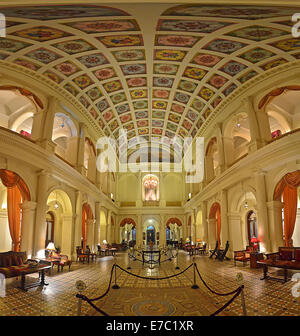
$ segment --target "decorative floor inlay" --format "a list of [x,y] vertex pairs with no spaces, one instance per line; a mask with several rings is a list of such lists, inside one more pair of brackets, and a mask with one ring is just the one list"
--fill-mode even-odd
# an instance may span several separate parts
[[[117,282],[121,289],[116,290],[111,289],[107,296],[96,304],[109,315],[154,315],[171,315],[175,316],[186,315],[209,315],[224,305],[232,296],[223,297],[210,293],[197,277],[198,289],[190,289],[193,282],[193,268],[177,277],[159,281],[139,279],[117,269]],[[7,281],[6,297],[0,299],[0,316],[11,316],[26,315],[41,316],[77,315],[77,304],[75,282],[82,279],[86,284],[88,288],[82,293],[90,298],[95,298],[104,293],[107,288],[111,271],[114,261],[113,257],[101,257],[91,264],[73,263],[69,273],[67,269],[57,274],[56,268],[50,276],[45,276],[49,286],[34,288],[24,292],[18,288],[20,281],[15,279]],[[211,288],[218,292],[229,292],[238,287],[236,275],[240,271],[244,276],[246,306],[248,315],[280,315],[285,316],[300,315],[300,299],[292,296],[291,290],[295,283],[291,281],[284,283],[268,280],[261,281],[262,269],[250,269],[248,264],[245,268],[241,265],[234,266],[233,261],[220,262],[205,256],[196,256],[195,260],[203,278]],[[163,277],[180,272],[192,263],[192,258],[180,250],[179,257],[180,270],[175,270],[176,260],[164,262],[160,268],[151,270],[147,267],[143,267],[139,261],[131,262],[131,272],[142,276]],[[239,296],[232,304],[225,309],[221,315],[243,315],[241,301]],[[127,265],[127,253],[118,253],[116,261],[120,266],[126,269]],[[96,315],[95,311],[84,301],[82,307],[82,315]],[[281,272],[274,269],[269,273],[274,276],[281,276]],[[27,281],[36,281],[37,275],[31,275]],[[294,273],[290,272],[290,276]]]

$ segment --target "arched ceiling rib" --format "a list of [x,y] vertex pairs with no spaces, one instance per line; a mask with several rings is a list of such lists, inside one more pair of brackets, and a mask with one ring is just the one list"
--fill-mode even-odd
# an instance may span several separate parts
[[[165,11],[166,5],[162,5],[160,14],[152,20],[145,20],[145,15],[151,15],[151,4],[139,5],[139,10],[130,10],[130,5],[111,8],[100,6],[82,5],[11,7],[1,8],[1,12],[7,16],[7,37],[0,39],[0,60],[13,63],[33,70],[49,78],[74,95],[94,118],[106,134],[118,139],[120,127],[127,129],[129,140],[140,134],[146,142],[153,136],[160,140],[164,138],[171,139],[177,134],[182,141],[187,136],[195,136],[214,108],[240,86],[252,78],[272,68],[300,58],[300,39],[291,38],[291,17],[295,12],[295,8],[280,7],[220,6],[187,5],[171,6]],[[121,138],[121,151],[124,143]]]

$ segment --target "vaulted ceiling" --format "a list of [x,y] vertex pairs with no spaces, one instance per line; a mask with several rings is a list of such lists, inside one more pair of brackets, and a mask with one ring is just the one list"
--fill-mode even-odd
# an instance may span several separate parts
[[187,136],[195,136],[213,110],[236,89],[252,78],[273,68],[300,58],[300,40],[291,37],[291,16],[296,12],[295,8],[279,7],[221,6],[148,4],[116,5],[109,6],[83,5],[65,5],[17,7],[0,7],[0,12],[5,14],[7,22],[7,37],[0,39],[0,62],[10,62],[19,67],[26,67],[58,84],[76,98],[106,134],[118,139],[120,127],[127,129],[129,139],[139,135],[148,142],[150,137],[171,139],[177,134],[182,141]]

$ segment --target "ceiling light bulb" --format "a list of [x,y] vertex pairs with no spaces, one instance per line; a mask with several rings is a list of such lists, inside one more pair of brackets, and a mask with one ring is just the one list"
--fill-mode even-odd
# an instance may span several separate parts
[[57,209],[58,209],[59,206],[57,202],[54,204],[54,208]]

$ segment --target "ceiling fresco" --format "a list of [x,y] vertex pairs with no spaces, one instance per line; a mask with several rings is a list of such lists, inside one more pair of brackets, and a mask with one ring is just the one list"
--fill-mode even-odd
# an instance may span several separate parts
[[296,9],[287,7],[213,6],[188,5],[163,7],[159,15],[152,20],[155,24],[149,26],[149,21],[144,19],[145,10],[133,15],[130,10],[92,5],[55,5],[51,6],[8,7],[0,8],[7,21],[7,37],[0,39],[0,62],[9,62],[29,69],[47,77],[58,84],[76,98],[94,119],[105,134],[118,140],[120,128],[126,128],[129,140],[140,134],[146,142],[153,136],[158,140],[172,139],[176,134],[182,140],[187,136],[195,137],[213,110],[234,91],[249,80],[268,70],[300,58],[300,40],[291,36],[291,17]]

